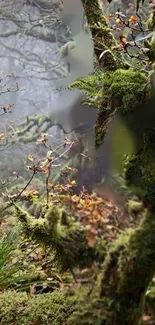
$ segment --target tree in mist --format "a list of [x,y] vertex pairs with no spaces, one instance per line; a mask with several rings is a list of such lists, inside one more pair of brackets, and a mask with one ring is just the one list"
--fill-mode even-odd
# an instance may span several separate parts
[[[101,256],[101,263],[96,276],[92,282],[78,287],[78,283],[72,288],[61,291],[54,291],[49,297],[45,295],[41,304],[39,296],[35,299],[24,294],[16,294],[12,308],[8,307],[8,318],[12,317],[10,322],[46,324],[50,322],[57,324],[93,324],[116,325],[120,324],[133,325],[142,324],[145,305],[145,297],[150,284],[154,276],[155,267],[154,256],[155,252],[154,241],[155,219],[154,198],[154,131],[152,127],[152,123],[146,133],[140,135],[141,151],[126,155],[124,163],[124,176],[130,189],[143,201],[140,205],[140,221],[137,226],[123,232]],[[131,114],[139,108],[139,104],[149,100],[151,95],[150,76],[153,71],[154,57],[154,10],[150,13],[149,21],[144,27],[139,14],[139,7],[142,2],[137,2],[137,12],[128,19],[118,10],[115,16],[116,24],[122,24],[130,29],[133,39],[128,41],[127,37],[121,34],[118,41],[113,35],[112,28],[103,13],[97,0],[83,1],[86,17],[91,30],[94,46],[95,61],[97,66],[96,71],[90,76],[76,81],[70,88],[78,88],[86,94],[86,102],[97,107],[98,111],[98,117],[95,128],[96,145],[100,147],[106,133],[109,121],[118,113],[123,114]],[[100,248],[95,244],[86,241],[87,236],[82,225],[64,211],[53,205],[49,198],[48,184],[50,173],[50,168],[55,159],[48,153],[42,165],[35,164],[32,157],[28,157],[32,163],[28,167],[34,174],[44,167],[46,174],[46,206],[37,219],[16,201],[20,196],[10,197],[10,204],[14,209],[16,217],[20,222],[24,233],[32,240],[43,243],[47,247],[53,247],[54,257],[61,265],[62,269],[70,269],[76,282],[76,274],[75,270],[76,266],[82,267],[81,263],[92,265],[99,261],[99,252],[105,247],[99,240]],[[3,311],[3,303],[7,303],[9,293],[5,293],[0,296],[0,307]],[[142,36],[142,45],[137,42],[136,34],[137,30],[145,35],[151,34],[149,38]],[[42,313],[35,317],[35,311],[42,306]],[[4,325],[7,320],[4,312],[1,316]],[[138,111],[136,123],[138,124],[141,112]],[[77,204],[85,204],[82,196]],[[87,196],[87,205],[92,204]],[[15,311],[15,316],[12,316],[12,311]],[[20,198],[23,193],[21,189]],[[73,196],[75,202],[77,197]],[[46,140],[42,138],[45,144]]]

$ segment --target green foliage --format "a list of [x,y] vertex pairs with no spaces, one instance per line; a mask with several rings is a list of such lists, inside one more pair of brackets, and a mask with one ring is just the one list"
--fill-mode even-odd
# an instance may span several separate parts
[[68,89],[76,89],[84,93],[85,97],[85,101],[83,102],[102,110],[110,110],[110,112],[115,109],[122,109],[123,112],[127,112],[129,110],[135,109],[137,105],[141,102],[145,101],[147,97],[150,87],[147,83],[148,82],[147,78],[145,74],[139,71],[135,71],[135,70],[131,68],[126,70],[124,69],[118,69],[113,72],[106,72],[102,69],[95,69],[93,74],[83,78],[79,78],[68,87]]
[[139,104],[144,102],[148,98],[148,94],[150,90],[150,86],[147,82],[147,78],[145,74],[135,70],[131,69],[126,70],[120,69],[113,72],[108,72],[104,73],[103,69],[95,69],[94,74],[83,78],[78,78],[68,89],[76,89],[84,93],[85,97],[84,103],[86,103],[99,109],[99,113],[98,120],[96,128],[100,134],[102,139],[102,134],[105,124],[113,111],[117,109],[122,110],[123,113],[125,113],[136,108]]
[[[13,236],[11,232],[9,235],[1,237],[0,240],[0,289],[2,290],[8,288],[15,287],[16,289],[20,289],[25,288],[28,284],[28,281],[30,284],[31,276],[32,275],[25,275],[22,271],[22,267],[23,265],[21,260],[18,260],[18,256],[15,254],[17,247],[15,236]],[[25,281],[27,284],[24,284]]]
[[94,73],[91,75],[85,76],[87,77],[78,78],[69,86],[66,88],[71,90],[74,89],[81,91],[85,96],[85,98],[83,102],[83,104],[87,104],[91,106],[100,107],[100,106],[102,102],[102,98],[103,78],[103,70],[98,68],[96,68],[95,70],[94,68]]
[[148,98],[150,93],[150,84],[148,84],[148,80],[145,74],[134,70],[130,68],[127,70],[119,69],[114,72],[108,73],[103,74],[103,78],[102,79],[103,85],[101,90],[102,94],[102,103],[100,102],[98,117],[95,128],[96,144],[98,147],[102,143],[106,130],[107,124],[109,120],[113,118],[113,114],[118,110],[124,114],[128,112],[131,112],[137,108],[140,104],[145,102]]
[[70,297],[69,298],[69,294],[67,300],[69,304],[74,303],[74,310],[73,312],[68,319],[67,324],[68,325],[105,325],[108,317],[108,312],[106,302],[104,298],[100,298],[99,293],[100,295],[100,283],[96,281],[96,287],[92,289],[87,287],[81,287],[80,290],[76,290],[76,295],[74,292],[74,295]]

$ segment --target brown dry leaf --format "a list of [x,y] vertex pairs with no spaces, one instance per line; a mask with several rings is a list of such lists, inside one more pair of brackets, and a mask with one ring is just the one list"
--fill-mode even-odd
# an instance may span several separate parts
[[93,247],[94,247],[94,246],[96,242],[96,235],[92,234],[94,233],[88,232],[90,233],[87,233],[86,237],[88,242],[88,246]]
[[101,204],[105,202],[103,199],[98,199],[95,201],[91,203],[96,206]]
[[39,192],[38,191],[34,189],[32,189],[28,190],[30,189],[26,190],[21,194],[21,197],[27,199],[32,199],[35,195],[35,197],[38,196]]
[[49,170],[48,166],[40,166],[38,169],[38,171],[45,174],[49,172]]
[[142,320],[145,322],[148,322],[151,318],[149,315],[145,314],[142,316]]
[[138,17],[136,15],[132,15],[129,19],[129,23],[130,22],[133,24],[137,24],[138,22]]
[[85,200],[84,199],[80,199],[80,203],[82,207],[85,206]]
[[121,35],[120,38],[120,42],[123,46],[124,45],[127,43],[127,40],[125,36],[123,35]]
[[94,246],[96,242],[97,234],[97,230],[94,228],[90,226],[92,225],[88,225],[87,227],[86,225],[86,238],[88,242],[88,246],[93,247],[94,247]]
[[36,144],[46,144],[48,140],[46,134],[42,133],[41,134],[41,138],[36,141]]
[[105,19],[109,20],[114,17],[116,16],[113,14],[108,14],[110,15],[105,15]]
[[54,188],[55,186],[53,183],[49,182],[48,181],[48,186]]

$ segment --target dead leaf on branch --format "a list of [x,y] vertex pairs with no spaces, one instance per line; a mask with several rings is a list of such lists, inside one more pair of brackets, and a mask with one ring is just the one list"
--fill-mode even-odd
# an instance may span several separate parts
[[138,19],[139,21],[138,16],[134,15],[133,15],[129,18],[129,22],[133,24],[138,24]]
[[33,189],[29,189],[25,190],[21,195],[21,198],[28,200],[32,200],[34,197],[38,197],[39,193],[37,190]]
[[41,133],[41,138],[39,138],[36,142],[36,144],[46,144],[48,140],[47,135],[45,133]]

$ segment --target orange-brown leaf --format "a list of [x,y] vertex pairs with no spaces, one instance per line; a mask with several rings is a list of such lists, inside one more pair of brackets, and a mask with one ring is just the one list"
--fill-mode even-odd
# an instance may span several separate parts
[[137,24],[138,20],[138,17],[136,15],[132,15],[129,19],[129,22],[133,24]]

